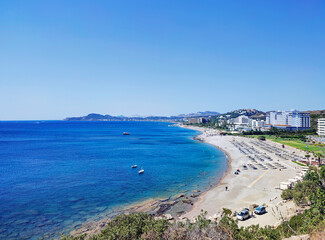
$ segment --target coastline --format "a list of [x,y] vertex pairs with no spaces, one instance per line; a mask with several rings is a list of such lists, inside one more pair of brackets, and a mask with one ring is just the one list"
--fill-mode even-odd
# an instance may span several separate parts
[[[276,227],[283,219],[287,219],[298,211],[302,211],[291,201],[282,201],[281,196],[282,190],[279,189],[280,182],[284,182],[297,176],[303,168],[287,159],[283,159],[261,148],[255,144],[259,144],[258,140],[237,136],[222,136],[215,130],[190,126],[185,127],[198,130],[204,133],[200,135],[201,140],[218,148],[227,155],[229,168],[227,172],[217,185],[200,195],[199,200],[194,204],[193,208],[184,214],[182,218],[193,219],[203,211],[207,212],[207,219],[220,219],[224,207],[227,208],[233,212],[238,211],[246,207],[250,209],[257,205],[263,205],[267,207],[269,213],[243,221],[239,221],[239,226],[248,226],[254,224],[258,224],[261,226],[271,225]],[[251,154],[243,154],[239,149],[234,146],[235,142],[254,150],[259,151],[264,157],[268,156],[273,160],[263,160],[262,164],[272,164],[266,169],[262,169],[258,166],[257,170],[250,169],[244,170],[242,166],[251,162],[248,156],[255,158],[256,154],[252,152]],[[282,148],[281,144],[265,141],[268,146],[281,150]],[[288,148],[284,150],[291,154],[299,151],[296,149]],[[286,167],[282,169],[273,164],[281,164]],[[231,173],[240,168],[240,172],[238,175]],[[256,160],[254,164],[260,164]]]
[[[224,153],[226,157],[227,161],[227,168],[223,175],[215,186],[211,187],[207,190],[203,192],[198,196],[197,200],[194,204],[185,214],[181,216],[178,220],[188,219],[192,220],[197,216],[201,213],[199,213],[196,215],[189,218],[187,216],[190,212],[194,210],[197,206],[199,206],[204,198],[208,193],[221,186],[225,178],[230,174],[233,169],[232,167],[232,163],[233,161],[230,153],[225,149],[217,145],[208,142],[204,136],[204,134],[207,130],[206,128],[177,124],[180,127],[198,131],[201,133],[194,137],[194,140],[198,140],[202,142],[206,143],[218,149]],[[219,134],[219,131],[215,130],[213,130],[207,135],[213,136]]]
[[[243,222],[239,221],[239,226],[247,226],[253,224],[258,224],[262,226],[270,225],[275,226],[279,224],[283,218],[287,218],[299,211],[293,202],[286,202],[282,201],[280,196],[282,191],[278,189],[279,183],[294,177],[302,168],[293,163],[287,161],[283,163],[287,166],[286,170],[270,170],[265,171],[257,170],[243,170],[239,175],[231,174],[234,169],[241,168],[243,164],[246,164],[247,160],[232,144],[233,141],[238,141],[247,144],[251,144],[251,139],[242,137],[224,136],[220,136],[218,131],[198,127],[179,125],[177,126],[194,130],[201,132],[192,139],[209,144],[217,148],[223,152],[227,159],[227,170],[216,185],[203,192],[199,190],[191,195],[183,192],[166,199],[149,199],[124,208],[120,213],[146,212],[159,217],[164,217],[170,220],[181,220],[188,219],[192,221],[200,214],[202,210],[207,211],[207,219],[219,219],[222,213],[222,208],[228,208],[233,211],[240,210],[246,207],[251,208],[252,205],[264,205],[269,209],[269,213]],[[98,233],[103,229],[110,218],[106,218],[96,222],[86,223],[76,230],[69,233],[74,236],[84,234],[88,236]],[[224,190],[227,185],[228,191]],[[176,210],[181,208],[181,212]],[[282,159],[273,159],[279,161]]]
[[[76,229],[71,230],[69,234],[73,236],[77,236],[85,234],[87,235],[87,237],[100,233],[105,227],[106,223],[118,215],[123,214],[127,214],[139,212],[145,212],[149,214],[152,214],[157,217],[161,217],[166,218],[170,220],[181,220],[183,215],[190,211],[198,201],[200,201],[201,196],[205,194],[213,188],[219,185],[223,178],[227,176],[230,172],[229,167],[229,162],[231,162],[231,158],[229,154],[216,146],[212,145],[220,150],[226,155],[227,161],[227,170],[220,179],[218,179],[214,186],[210,185],[210,186],[207,190],[197,189],[188,192],[188,190],[176,193],[168,198],[151,198],[144,200],[139,201],[132,204],[124,205],[113,210],[113,214],[101,214],[102,217],[98,216],[95,219],[97,220],[90,220],[83,223]],[[204,133],[203,129],[188,128],[189,129],[198,131],[200,133],[192,137],[194,141],[200,141],[206,143],[208,143],[200,138]],[[178,127],[187,128],[183,125],[176,124]]]
[[[203,137],[204,131],[208,130],[200,127],[189,126],[183,125],[179,125],[179,127],[181,127],[198,131],[201,133],[197,136],[196,135],[196,139],[208,144],[209,144],[223,152],[226,156],[227,160],[227,170],[218,182],[214,187],[212,187],[206,191],[205,191],[199,196],[198,200],[195,205],[199,205],[202,200],[208,193],[208,192],[212,191],[220,186],[228,175],[230,174],[233,169],[232,170],[232,165],[231,165],[233,161],[231,155],[226,149],[222,148],[221,147],[210,143],[206,141],[207,140]],[[213,134],[218,134],[218,131],[213,131]],[[194,205],[190,210],[189,212],[195,207]],[[202,138],[199,137],[202,136]]]

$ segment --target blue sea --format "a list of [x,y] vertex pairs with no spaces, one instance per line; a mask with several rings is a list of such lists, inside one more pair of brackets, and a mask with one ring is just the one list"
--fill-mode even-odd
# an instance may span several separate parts
[[[156,122],[81,122],[59,121],[11,121],[9,122],[0,122],[0,239],[28,239],[51,238],[59,237],[61,232],[66,234],[86,221],[99,219],[103,214],[112,213],[120,207],[152,198],[172,196],[183,191],[196,189],[207,190],[211,184],[215,185],[227,170],[227,161],[224,153],[209,145],[192,139],[199,132],[170,125],[170,123]],[[144,175],[137,174],[141,167],[145,170]],[[137,170],[130,167],[134,164],[138,164]],[[122,135],[123,132],[130,132],[130,135]]]

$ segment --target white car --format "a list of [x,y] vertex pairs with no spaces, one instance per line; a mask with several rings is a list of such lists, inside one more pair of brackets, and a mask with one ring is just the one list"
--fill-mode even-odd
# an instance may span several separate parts
[[237,213],[236,217],[237,215],[237,219],[243,221],[249,218],[250,216],[249,211],[248,209],[244,209],[238,213]]

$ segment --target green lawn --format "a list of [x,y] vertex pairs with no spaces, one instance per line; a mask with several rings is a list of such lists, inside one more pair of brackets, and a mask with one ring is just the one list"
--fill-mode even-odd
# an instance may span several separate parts
[[306,165],[296,161],[292,161],[295,163],[301,166],[306,166]]

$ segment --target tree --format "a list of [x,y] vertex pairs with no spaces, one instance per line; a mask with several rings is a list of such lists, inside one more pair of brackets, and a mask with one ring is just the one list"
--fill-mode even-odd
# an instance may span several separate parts
[[321,158],[324,157],[323,153],[314,153],[315,156],[318,160],[318,164],[321,165]]
[[295,192],[291,189],[287,189],[283,191],[281,195],[281,198],[284,200],[289,200],[293,199],[293,192]]
[[324,188],[325,186],[325,166],[321,166],[319,172],[319,178]]
[[309,164],[311,164],[311,162],[309,158],[310,158],[310,154],[306,154],[305,156],[307,159],[308,161],[309,159]]

